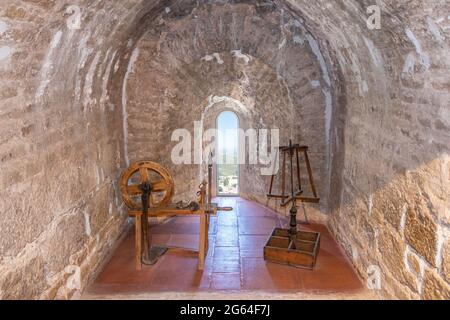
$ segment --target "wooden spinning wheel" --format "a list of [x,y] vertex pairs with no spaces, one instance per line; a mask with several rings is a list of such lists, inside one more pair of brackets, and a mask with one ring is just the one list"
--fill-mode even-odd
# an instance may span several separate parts
[[174,205],[170,203],[174,190],[174,182],[172,177],[166,169],[160,165],[156,163],[148,161],[140,161],[132,165],[124,171],[119,182],[123,201],[129,209],[128,216],[135,218],[135,245],[136,269],[141,270],[142,264],[149,265],[155,264],[158,260],[169,248],[168,246],[152,246],[148,220],[149,217],[158,217],[184,215],[200,215],[199,248],[198,252],[199,258],[199,270],[203,270],[208,249],[208,242],[209,216],[217,214],[217,211],[229,211],[233,208],[222,208],[211,201],[212,163],[208,167],[208,182],[205,181],[200,184],[198,194],[198,203],[192,201],[186,206],[178,204]]
[[173,195],[174,189],[174,182],[172,177],[166,169],[159,164],[149,161],[141,161],[130,166],[122,175],[120,181],[120,187],[123,201],[127,205],[129,209],[136,210],[142,210],[142,202],[139,200],[143,192],[141,188],[142,184],[149,183],[151,190],[150,202],[153,207],[164,207],[169,203]]

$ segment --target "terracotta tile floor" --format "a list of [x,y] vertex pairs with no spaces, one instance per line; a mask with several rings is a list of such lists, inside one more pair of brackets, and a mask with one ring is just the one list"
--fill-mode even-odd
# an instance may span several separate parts
[[[181,292],[247,290],[259,291],[294,292],[315,291],[350,292],[363,289],[362,285],[348,261],[330,235],[326,227],[321,225],[301,226],[305,230],[319,231],[322,235],[321,247],[315,271],[304,270],[271,263],[266,263],[263,258],[263,248],[274,227],[285,226],[287,221],[270,210],[258,204],[239,198],[221,198],[216,200],[223,206],[232,206],[234,211],[221,213],[211,219],[210,236],[210,247],[204,272],[197,271],[197,255],[191,252],[173,249],[167,253],[153,266],[144,266],[143,271],[136,271],[134,263],[134,235],[132,231],[120,245],[105,268],[87,292],[91,294],[132,294],[150,292]],[[180,246],[185,248],[196,249],[198,245],[198,217],[181,217],[174,218],[163,224],[151,227],[152,240],[154,244],[165,244],[171,246]]]

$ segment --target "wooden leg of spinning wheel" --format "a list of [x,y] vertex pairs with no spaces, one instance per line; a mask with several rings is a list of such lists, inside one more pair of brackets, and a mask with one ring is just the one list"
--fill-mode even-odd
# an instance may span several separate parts
[[203,212],[200,215],[200,229],[199,250],[199,258],[198,269],[200,270],[204,270],[206,254],[207,238],[207,219],[206,214],[207,213]]
[[207,256],[209,249],[209,235],[210,219],[210,215],[208,215],[210,214],[206,215],[206,243],[205,256]]
[[136,270],[142,270],[142,222],[141,215],[136,215],[135,220],[135,256]]

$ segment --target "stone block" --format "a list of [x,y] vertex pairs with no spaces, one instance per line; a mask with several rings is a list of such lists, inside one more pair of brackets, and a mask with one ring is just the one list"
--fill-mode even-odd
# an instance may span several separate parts
[[420,300],[420,295],[416,292],[412,291],[409,287],[399,282],[396,278],[389,275],[385,273],[382,274],[381,291],[381,295],[384,299],[397,300]]
[[83,213],[74,208],[74,212],[61,220],[55,228],[48,236],[44,242],[42,248],[43,256],[47,264],[48,273],[56,274],[65,268],[70,262],[70,257],[81,250],[87,238],[85,231],[85,222]]
[[394,186],[388,186],[374,193],[373,198],[373,211],[375,215],[380,222],[385,221],[389,222],[395,229],[399,230],[402,214],[403,206],[405,205],[405,201],[400,190]]
[[418,292],[418,286],[417,277],[406,269],[405,261],[405,257],[406,245],[402,240],[399,235],[397,235],[391,231],[387,230],[382,230],[379,239],[379,251],[385,265],[388,271],[394,276],[396,280],[404,285],[408,286],[413,292]]
[[101,188],[89,201],[86,211],[89,216],[90,228],[92,236],[93,235],[97,234],[104,226],[111,217],[109,214],[109,204],[114,200],[110,196],[111,192],[109,191],[111,190],[109,185],[108,185]]
[[38,297],[42,290],[46,287],[45,270],[45,264],[43,258],[40,256],[36,256],[22,264],[17,264],[14,269],[10,270],[3,278],[0,275],[0,288],[3,294],[0,298],[4,300],[17,300],[15,299],[25,300],[34,299]]
[[428,300],[450,300],[450,287],[449,283],[447,283],[440,277],[438,273],[433,270],[429,269],[425,271],[423,290],[423,299]]
[[412,209],[408,209],[405,227],[405,238],[412,247],[433,266],[436,266],[437,242],[437,226],[431,217]]

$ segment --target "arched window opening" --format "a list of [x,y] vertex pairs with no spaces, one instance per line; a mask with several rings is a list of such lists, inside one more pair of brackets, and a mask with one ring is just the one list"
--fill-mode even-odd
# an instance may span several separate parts
[[218,196],[235,196],[239,195],[239,120],[237,115],[231,111],[223,111],[217,118],[218,139],[217,148],[217,165],[216,169],[217,174],[216,178],[217,192]]

